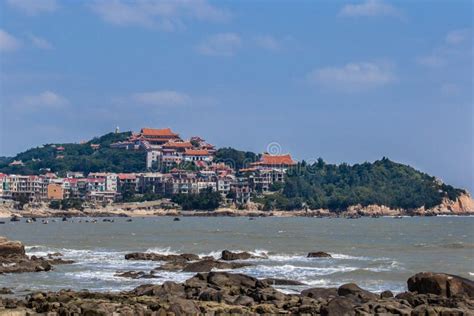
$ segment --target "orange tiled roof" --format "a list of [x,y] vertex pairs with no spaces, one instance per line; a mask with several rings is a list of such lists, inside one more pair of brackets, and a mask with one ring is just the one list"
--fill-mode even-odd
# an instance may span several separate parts
[[282,155],[277,155],[263,154],[262,158],[261,158],[260,162],[259,162],[255,164],[262,165],[293,165],[297,163],[292,159],[290,154]]
[[132,179],[136,179],[136,175],[135,174],[131,174],[121,173],[123,174],[118,174],[117,177],[121,180]]
[[185,151],[185,155],[192,156],[205,156],[209,155],[209,154],[208,150],[202,149],[197,150],[193,149],[186,149]]
[[191,148],[193,147],[191,143],[189,142],[175,142],[169,141],[163,145],[163,147],[168,148]]
[[172,136],[176,137],[179,135],[173,132],[172,132],[170,128],[160,129],[146,128],[142,128],[141,130],[141,134],[145,136]]

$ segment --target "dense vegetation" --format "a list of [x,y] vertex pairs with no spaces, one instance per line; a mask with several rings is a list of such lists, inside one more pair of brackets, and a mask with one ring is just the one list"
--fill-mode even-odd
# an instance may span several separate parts
[[246,151],[240,151],[229,147],[225,148],[221,148],[217,150],[215,158],[217,162],[222,162],[228,165],[237,170],[248,167],[250,163],[258,161],[260,157],[259,155],[252,152]]
[[352,166],[345,164],[336,165],[332,164],[327,164],[321,159],[310,165],[303,162],[290,169],[283,187],[274,194],[264,197],[265,209],[300,209],[306,206],[312,209],[326,208],[335,211],[343,210],[352,205],[360,204],[364,206],[372,204],[384,205],[394,208],[414,209],[423,206],[428,208],[440,204],[444,196],[453,200],[464,191],[442,183],[438,181],[433,177],[418,171],[409,166],[393,162],[386,158],[371,163],[356,164]]
[[[53,172],[57,172],[62,175],[67,171],[81,171],[85,173],[106,171],[111,172],[135,172],[144,171],[146,167],[146,161],[144,152],[122,150],[110,148],[110,144],[118,141],[122,141],[126,139],[130,136],[130,132],[122,133],[110,133],[81,144],[49,144],[39,147],[31,149],[19,154],[10,160],[0,163],[0,172],[12,174],[39,174],[49,169]],[[21,160],[25,166],[10,166],[7,164],[13,160]],[[90,144],[99,144],[101,148],[94,150]],[[64,147],[64,151],[57,151],[58,146]]]
[[214,192],[211,187],[207,189],[202,191],[198,194],[178,194],[173,196],[172,199],[173,202],[179,204],[183,210],[213,210],[219,207],[222,198],[220,192]]

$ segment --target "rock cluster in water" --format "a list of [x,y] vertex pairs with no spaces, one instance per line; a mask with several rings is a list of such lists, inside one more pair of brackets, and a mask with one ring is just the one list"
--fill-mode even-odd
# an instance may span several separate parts
[[0,274],[7,273],[37,272],[47,271],[51,270],[53,265],[72,263],[72,261],[60,259],[58,254],[49,254],[46,258],[33,256],[30,257],[25,254],[25,247],[21,242],[8,240],[6,237],[0,237]]
[[[219,261],[211,257],[202,257],[192,254],[168,255],[152,253],[131,253],[124,257],[129,260],[144,260],[159,261],[163,264],[150,272],[132,271],[118,272],[117,276],[135,279],[151,279],[160,278],[160,270],[174,270],[192,272],[199,272],[183,283],[179,283],[167,281],[160,285],[152,284],[141,285],[133,290],[116,293],[96,293],[85,290],[80,291],[64,290],[57,292],[35,292],[23,298],[14,297],[10,289],[4,287],[0,291],[0,315],[171,315],[264,314],[350,315],[474,315],[474,282],[458,276],[440,273],[425,272],[416,274],[407,280],[408,291],[395,295],[388,290],[378,294],[367,291],[352,283],[345,284],[337,288],[308,288],[297,294],[284,294],[274,287],[280,285],[300,286],[305,284],[298,281],[270,278],[261,280],[244,274],[210,271],[214,269],[230,269],[248,264],[232,261],[251,259],[252,255],[244,252],[236,253],[224,250]],[[7,272],[48,271],[54,261],[63,262],[59,253],[50,254],[45,258],[30,258],[25,255],[24,247],[21,243],[0,238],[0,262],[3,269],[8,268]],[[327,258],[326,253],[313,252],[308,257]]]

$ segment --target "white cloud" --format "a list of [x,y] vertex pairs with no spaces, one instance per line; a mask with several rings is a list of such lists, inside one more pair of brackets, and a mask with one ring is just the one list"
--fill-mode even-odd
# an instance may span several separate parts
[[68,100],[62,96],[54,92],[50,91],[45,91],[35,95],[25,96],[20,98],[17,102],[15,102],[14,106],[20,109],[28,110],[43,109],[59,109],[63,108],[69,104]]
[[467,40],[470,36],[470,29],[457,29],[459,30],[454,30],[448,33],[445,38],[446,43],[453,45],[459,44],[462,43]]
[[45,39],[34,35],[33,34],[29,34],[29,38],[32,44],[36,47],[41,49],[48,50],[53,48],[52,44]]
[[21,45],[20,41],[13,36],[2,29],[0,29],[0,52],[11,52],[17,50]]
[[346,91],[364,90],[374,88],[385,85],[394,81],[395,77],[392,71],[392,66],[388,63],[358,62],[353,62],[340,67],[327,67],[316,69],[309,73],[306,78],[309,83]]
[[434,68],[439,68],[445,66],[467,61],[472,62],[472,36],[471,29],[465,28],[467,29],[459,29],[448,32],[441,43],[437,46],[428,54],[421,56],[416,59],[417,63],[423,66]]
[[385,3],[381,0],[367,0],[363,2],[358,4],[347,4],[340,10],[339,15],[341,16],[350,17],[367,16],[371,17],[378,16],[400,16],[400,11],[396,8],[390,4]]
[[112,24],[121,25],[135,25],[145,27],[159,28],[163,30],[170,31],[184,27],[183,19],[188,18],[205,21],[218,22],[227,21],[230,17],[230,12],[216,7],[210,4],[205,0],[176,0],[172,1],[164,0],[139,0],[134,2],[118,0],[97,0],[91,5],[91,9],[95,12],[105,21]]
[[242,41],[239,35],[234,33],[219,33],[211,36],[207,38],[197,46],[198,52],[205,55],[216,56],[231,56],[235,54],[237,50],[241,48],[242,44]]
[[35,15],[43,13],[47,13],[55,11],[58,7],[56,0],[7,0],[7,3],[14,8],[19,10],[28,15]]
[[171,90],[162,90],[160,91],[144,92],[136,93],[131,96],[132,101],[145,105],[160,106],[180,106],[189,104],[191,102],[191,98],[186,94]]

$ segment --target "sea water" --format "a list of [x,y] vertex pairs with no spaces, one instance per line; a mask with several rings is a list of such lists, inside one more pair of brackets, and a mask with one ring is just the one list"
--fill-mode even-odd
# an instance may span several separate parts
[[[87,289],[93,291],[119,291],[131,289],[141,284],[169,281],[183,282],[195,273],[157,271],[158,279],[143,279],[133,280],[115,276],[117,272],[134,270],[147,272],[159,266],[161,262],[124,260],[124,254],[131,252],[154,252],[164,254],[192,253],[219,258],[222,250],[245,251],[269,258],[246,260],[253,265],[232,271],[262,278],[282,278],[305,282],[304,286],[279,286],[283,292],[297,292],[310,287],[336,287],[349,282],[354,282],[366,289],[376,292],[387,290],[398,292],[406,290],[406,280],[413,274],[423,271],[445,272],[472,278],[474,274],[474,217],[424,217],[343,219],[339,218],[285,218],[269,217],[250,220],[245,217],[182,217],[179,222],[170,217],[135,218],[129,223],[126,218],[115,218],[113,223],[107,222],[87,223],[85,218],[71,219],[67,222],[49,220],[49,224],[17,222],[8,222],[0,227],[0,235],[24,242],[28,255],[44,256],[54,252],[61,252],[65,259],[75,260],[74,264],[55,266],[53,271],[46,272],[0,275],[0,287],[9,287],[19,293],[34,290]],[[307,258],[307,252],[324,251],[331,254],[332,258]]]

